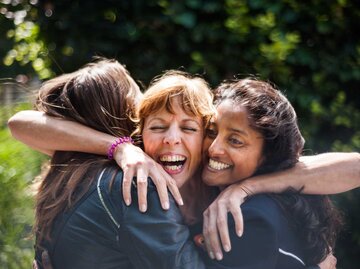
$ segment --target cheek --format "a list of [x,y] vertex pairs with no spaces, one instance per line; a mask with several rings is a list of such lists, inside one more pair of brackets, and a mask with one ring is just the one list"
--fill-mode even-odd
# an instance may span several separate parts
[[156,149],[158,148],[158,144],[160,143],[156,142],[160,140],[154,138],[154,136],[148,133],[144,132],[143,134],[143,138],[144,150],[150,157],[154,158],[154,154],[156,153]]
[[207,153],[210,146],[213,140],[206,136],[203,141],[203,152],[206,153]]
[[189,144],[190,149],[192,153],[192,158],[198,162],[202,159],[203,147],[203,136],[201,135],[202,136],[198,136],[190,138],[188,140],[192,142]]

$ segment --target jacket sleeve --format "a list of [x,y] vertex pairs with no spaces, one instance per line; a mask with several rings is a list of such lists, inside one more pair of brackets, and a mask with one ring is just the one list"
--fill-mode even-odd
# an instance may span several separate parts
[[132,193],[133,201],[131,206],[127,207],[124,213],[122,227],[120,227],[120,240],[124,239],[125,245],[124,251],[127,251],[131,261],[135,268],[184,268],[201,269],[205,267],[195,246],[190,236],[189,228],[183,222],[180,211],[171,196],[170,199],[170,210],[164,211],[161,207],[155,186],[149,183],[148,196],[148,209],[146,213],[141,213],[138,208],[137,198],[136,193]]

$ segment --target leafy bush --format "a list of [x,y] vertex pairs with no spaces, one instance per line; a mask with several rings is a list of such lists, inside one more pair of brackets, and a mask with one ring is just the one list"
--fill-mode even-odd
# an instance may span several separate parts
[[39,169],[45,157],[16,141],[12,138],[7,128],[1,126],[0,133],[0,188],[1,192],[0,199],[0,268],[7,269],[15,269],[30,268],[33,257],[33,240],[31,237],[31,230],[34,217],[33,206],[33,192],[30,187],[31,183],[36,175],[39,173]]
[[[202,74],[215,87],[222,80],[252,74],[271,81],[284,91],[293,104],[299,116],[300,125],[306,140],[306,154],[330,151],[360,151],[360,100],[359,96],[360,74],[360,36],[358,32],[360,25],[360,2],[347,0],[281,0],[277,1],[257,0],[187,0],[181,1],[157,0],[115,1],[111,0],[95,1],[68,0],[60,1],[10,1],[0,3],[1,12],[6,16],[0,18],[0,34],[7,37],[0,49],[1,55],[5,55],[0,66],[3,76],[15,77],[21,73],[30,78],[37,76],[42,79],[73,70],[88,62],[96,55],[116,58],[127,66],[133,76],[146,84],[156,75],[167,69],[181,68],[190,72]],[[348,230],[339,242],[337,255],[339,267],[351,268],[360,263],[360,226],[359,211],[360,197],[357,192],[351,192],[337,197],[340,206],[347,212]]]

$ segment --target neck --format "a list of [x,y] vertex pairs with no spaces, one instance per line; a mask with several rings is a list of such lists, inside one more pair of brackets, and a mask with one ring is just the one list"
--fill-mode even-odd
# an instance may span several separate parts
[[196,179],[194,178],[190,178],[179,190],[181,195],[184,201],[184,205],[182,206],[186,209],[190,209],[189,208],[192,204],[192,202],[196,200],[196,199],[194,195],[196,191],[197,188],[196,183]]
[[212,193],[210,188],[206,186],[200,181],[201,179],[200,175],[195,174],[195,176],[188,180],[179,190],[182,196],[184,203],[184,205],[180,207],[180,209],[185,221],[189,225],[194,224],[201,220],[202,214],[204,209],[209,205],[211,197],[212,197]]
[[198,220],[199,219],[198,208],[198,200],[197,202],[198,197],[197,192],[199,191],[198,188],[196,180],[199,180],[194,177],[190,179],[179,189],[184,202],[184,205],[180,207],[180,210],[182,214],[186,224],[189,225],[195,224]]

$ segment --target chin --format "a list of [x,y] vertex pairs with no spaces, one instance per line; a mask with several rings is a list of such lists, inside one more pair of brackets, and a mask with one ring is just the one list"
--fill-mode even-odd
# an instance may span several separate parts
[[206,175],[202,177],[202,180],[206,185],[211,186],[217,186],[218,184],[218,182],[212,178],[211,177],[207,177]]

